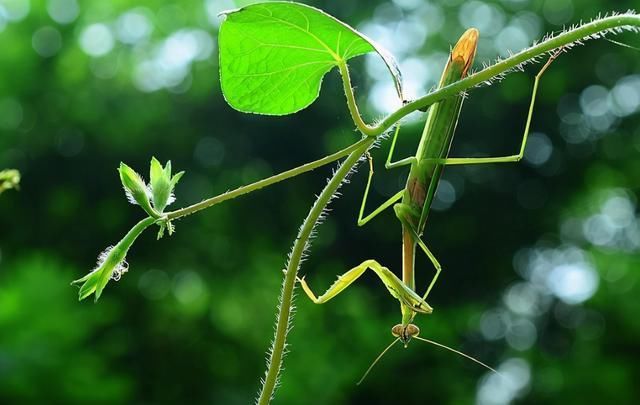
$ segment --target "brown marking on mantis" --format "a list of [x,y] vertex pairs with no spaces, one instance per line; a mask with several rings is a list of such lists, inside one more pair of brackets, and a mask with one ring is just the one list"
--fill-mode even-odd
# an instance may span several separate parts
[[417,177],[413,177],[413,178],[409,180],[409,184],[407,185],[407,189],[409,192],[412,203],[419,207],[423,207],[426,197],[426,190],[425,186]]

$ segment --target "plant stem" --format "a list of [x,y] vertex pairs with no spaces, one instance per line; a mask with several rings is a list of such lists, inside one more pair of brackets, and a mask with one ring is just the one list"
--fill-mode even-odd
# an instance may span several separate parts
[[[276,330],[267,365],[267,369],[263,385],[257,403],[261,405],[266,405],[271,401],[278,381],[285,349],[287,335],[290,328],[293,306],[293,294],[298,272],[303,255],[308,245],[311,234],[320,217],[342,183],[353,168],[378,138],[374,137],[365,137],[358,143],[358,147],[352,151],[332,177],[316,200],[300,228],[292,249],[287,266],[282,288],[276,323]],[[353,119],[362,121],[358,112],[348,70],[345,64],[340,64],[340,70],[349,109]]]
[[376,132],[376,128],[367,125],[363,120],[359,112],[352,86],[348,68],[346,62],[342,60],[338,65],[343,84],[343,88],[347,99],[347,106],[351,116],[359,131],[368,136],[376,136],[385,131]]
[[230,199],[246,194],[265,187],[310,171],[344,157],[368,143],[368,139],[364,138],[357,142],[337,152],[312,162],[307,163],[298,167],[238,188],[213,197],[187,207],[174,211],[165,214],[168,220],[177,219],[194,213]]
[[[381,134],[407,115],[413,112],[431,105],[443,99],[457,94],[478,85],[515,68],[519,65],[553,50],[572,44],[608,30],[630,27],[637,33],[640,26],[640,15],[626,14],[607,17],[590,22],[543,41],[499,62],[471,75],[464,79],[435,91],[404,105],[389,115],[376,126],[366,125],[360,116],[354,102],[350,101],[353,97],[347,89],[347,85],[345,84],[350,112],[358,129],[363,133],[369,136],[376,136]],[[342,74],[343,67],[339,66]]]
[[277,382],[286,344],[286,339],[292,314],[293,292],[300,263],[312,232],[319,218],[348,174],[375,141],[375,137],[369,137],[362,140],[359,145],[345,160],[327,184],[315,202],[302,225],[293,246],[287,266],[281,294],[276,330],[264,383],[257,403],[261,405],[268,404],[272,398]]

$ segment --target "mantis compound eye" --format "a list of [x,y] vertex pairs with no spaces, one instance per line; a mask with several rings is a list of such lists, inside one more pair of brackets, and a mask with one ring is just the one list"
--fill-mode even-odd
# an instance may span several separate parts
[[420,332],[420,328],[413,324],[409,324],[406,328],[405,333],[409,338],[417,336]]

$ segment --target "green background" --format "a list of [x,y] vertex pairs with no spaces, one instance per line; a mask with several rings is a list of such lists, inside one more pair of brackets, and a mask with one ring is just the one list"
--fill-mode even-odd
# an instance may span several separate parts
[[[156,242],[153,230],[142,235],[128,255],[130,270],[119,283],[110,282],[98,304],[77,301],[77,290],[68,284],[91,270],[99,251],[116,242],[144,213],[126,202],[116,171],[121,160],[145,174],[152,155],[187,172],[177,187],[177,208],[323,156],[357,140],[335,70],[327,75],[318,102],[294,116],[274,117],[241,114],[227,106],[219,89],[216,37],[219,11],[247,4],[228,0],[107,2],[0,0],[0,168],[18,168],[23,177],[21,190],[0,194],[0,403],[251,403],[256,395],[272,335],[283,265],[300,223],[331,172],[324,168],[178,221],[176,234]],[[417,403],[635,403],[640,379],[640,221],[636,204],[640,183],[640,61],[638,51],[600,40],[576,48],[556,60],[542,80],[529,148],[522,164],[447,168],[424,237],[445,268],[429,300],[435,313],[416,318],[424,336],[460,349],[496,367],[508,377],[505,382],[457,356],[419,342],[390,351],[361,387],[354,385],[374,357],[391,341],[390,328],[400,320],[399,306],[370,274],[324,307],[299,297],[277,404]],[[425,93],[437,81],[450,45],[472,24],[482,31],[475,67],[569,25],[611,10],[611,2],[588,0],[439,1],[401,0],[310,2],[383,43],[398,59],[414,97]],[[361,229],[355,223],[366,176],[364,165],[332,205],[301,271],[316,290],[321,290],[343,271],[371,257],[397,271],[400,265],[400,229],[391,210]],[[536,65],[491,86],[472,90],[463,108],[452,156],[509,155],[518,149]],[[359,102],[369,121],[383,116],[393,103],[393,84],[374,56],[355,59],[350,66]],[[388,141],[374,152],[377,168],[370,208],[402,187],[406,170],[384,171]],[[399,157],[412,153],[420,133],[420,114],[402,128]],[[418,257],[418,285],[426,285],[432,272],[426,258]],[[638,36],[626,32],[615,39],[638,47]],[[632,0],[615,2],[619,12],[635,5]]]

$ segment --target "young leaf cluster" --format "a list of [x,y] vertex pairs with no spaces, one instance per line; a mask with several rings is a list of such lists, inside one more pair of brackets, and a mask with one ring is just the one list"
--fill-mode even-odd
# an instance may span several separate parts
[[183,171],[173,175],[170,160],[164,167],[154,156],[150,164],[150,183],[146,184],[142,177],[125,163],[121,163],[118,169],[122,185],[128,200],[133,204],[140,205],[149,216],[137,224],[114,246],[110,246],[99,255],[96,267],[85,276],[72,282],[72,284],[80,284],[79,300],[82,300],[95,293],[95,301],[99,299],[105,287],[110,280],[118,281],[124,273],[128,272],[128,265],[125,259],[127,253],[139,235],[152,224],[157,223],[160,227],[158,238],[162,237],[166,228],[171,235],[174,229],[173,225],[164,213],[164,209],[175,200],[174,191],[176,185],[183,175]]
[[130,167],[121,161],[118,171],[125,193],[130,203],[140,205],[149,216],[156,218],[160,218],[166,207],[175,201],[174,193],[173,192],[176,185],[184,174],[184,170],[172,176],[171,161],[168,161],[165,167],[153,156],[150,165],[150,183],[146,184],[142,177]]

